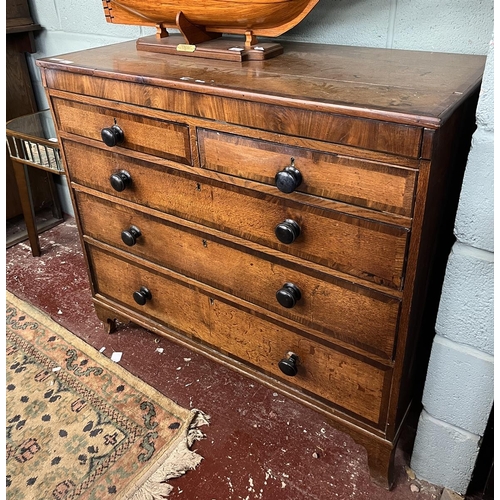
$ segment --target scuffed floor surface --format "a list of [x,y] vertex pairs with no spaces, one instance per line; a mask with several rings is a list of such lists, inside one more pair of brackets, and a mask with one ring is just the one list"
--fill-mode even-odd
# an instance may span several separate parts
[[212,417],[210,426],[203,428],[207,437],[194,445],[204,459],[198,469],[172,481],[174,490],[169,498],[193,500],[278,500],[338,500],[438,500],[441,489],[414,479],[406,471],[408,456],[399,449],[396,460],[396,485],[390,492],[371,484],[365,450],[348,436],[334,429],[318,414],[206,358],[135,326],[121,326],[115,335],[106,334],[93,309],[88,278],[74,219],[69,218],[65,222],[40,235],[42,257],[33,258],[28,244],[20,243],[6,251],[6,285],[8,290],[37,307],[98,350],[104,347],[103,355],[110,357],[113,352],[123,352],[120,365],[184,407],[201,409]]

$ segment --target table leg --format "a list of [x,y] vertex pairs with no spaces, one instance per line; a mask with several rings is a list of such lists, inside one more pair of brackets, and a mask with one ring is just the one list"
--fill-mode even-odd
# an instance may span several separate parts
[[12,158],[12,163],[15,175],[26,227],[33,257],[37,257],[41,255],[41,251],[35,219],[35,215],[30,191],[28,181],[27,167],[23,164],[13,159]]

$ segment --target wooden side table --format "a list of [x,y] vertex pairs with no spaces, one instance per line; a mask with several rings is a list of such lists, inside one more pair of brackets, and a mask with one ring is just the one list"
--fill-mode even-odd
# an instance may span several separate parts
[[[50,110],[45,110],[16,118],[7,122],[6,127],[7,148],[12,162],[29,240],[33,256],[41,256],[41,250],[38,235],[40,230],[46,230],[63,221],[63,216],[61,206],[52,174],[62,175],[65,173],[60,154],[59,146]],[[53,218],[42,228],[38,228],[35,219],[35,214],[29,180],[29,166],[45,171],[47,176],[52,198],[52,212]]]

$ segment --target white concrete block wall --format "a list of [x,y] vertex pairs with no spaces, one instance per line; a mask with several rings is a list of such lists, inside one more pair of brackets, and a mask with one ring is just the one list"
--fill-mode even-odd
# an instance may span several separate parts
[[386,47],[392,40],[393,10],[395,2],[391,0],[365,0],[361,2],[346,0],[321,0],[307,17],[293,29],[283,35],[283,39],[319,43],[379,47]]
[[[470,481],[470,470],[473,470],[480,438],[479,436],[434,418],[424,410],[420,416],[418,425],[419,433],[424,436],[431,445],[422,447],[418,446],[414,449],[412,457],[412,467],[417,471],[423,469],[427,471],[425,479],[431,483],[440,485],[447,484],[457,485],[453,489],[457,491],[465,491]],[[443,466],[443,449],[446,455],[444,462],[447,466]]]
[[[493,384],[494,380],[493,361],[493,356],[461,343],[451,341],[437,334],[433,345],[425,390],[422,402],[427,413],[443,422],[476,435],[482,435],[487,423],[490,409],[493,403]],[[450,463],[448,458],[445,463]]]
[[400,49],[485,54],[493,29],[493,0],[422,0],[321,0],[302,22],[282,37],[287,39],[332,44],[383,47]]
[[[493,169],[484,168],[490,164],[494,154],[494,132],[483,128],[479,123],[479,128],[473,137],[472,147],[470,152],[468,166],[465,174],[455,229],[456,238],[463,243],[475,248],[480,248],[492,252],[494,248],[494,233],[493,229],[494,221],[494,182]],[[489,101],[493,103],[493,95]]]
[[491,37],[492,30],[491,21],[493,17],[493,3],[488,0],[430,0],[406,0],[402,2],[398,1],[395,23],[393,47],[400,49],[407,48],[409,39],[418,40],[418,50],[469,53],[477,53],[479,48],[485,46]]
[[[480,350],[485,353],[493,355],[494,347],[493,337],[494,327],[493,317],[494,313],[494,274],[493,252],[485,250],[481,250],[457,241],[449,258],[436,324],[436,332],[443,337],[458,343],[468,345]],[[478,195],[477,200],[482,200]]]
[[[450,258],[437,325],[438,336],[432,355],[424,400],[427,410],[422,414],[412,464],[420,476],[461,492],[466,487],[476,457],[483,419],[490,409],[490,370],[493,359],[493,323],[492,318],[493,296],[493,51],[491,47],[478,113],[478,127],[469,160],[456,225],[457,244]],[[291,31],[283,35],[284,39],[321,43],[477,54],[487,54],[493,28],[493,0],[350,0],[320,0],[309,16]],[[105,22],[101,0],[30,0],[33,17],[44,29],[36,35],[37,52],[28,58],[40,108],[48,107],[34,60],[154,34],[153,28],[113,25]],[[467,367],[472,375],[469,386],[462,385],[464,392],[458,396],[455,376],[462,375],[456,367]],[[65,212],[73,214],[65,185],[60,185]],[[462,408],[461,400],[468,402],[468,408]],[[483,385],[482,391],[478,391],[477,384]],[[447,368],[448,357],[452,364]],[[477,391],[481,397],[474,398]]]
[[492,405],[494,393],[493,380],[494,329],[493,320],[494,295],[493,212],[494,125],[493,76],[494,45],[491,41],[477,112],[477,127],[469,156],[455,226],[456,241],[448,262],[436,325],[436,335],[432,350],[422,402],[424,407],[418,426],[411,466],[419,477],[464,494],[468,487]]

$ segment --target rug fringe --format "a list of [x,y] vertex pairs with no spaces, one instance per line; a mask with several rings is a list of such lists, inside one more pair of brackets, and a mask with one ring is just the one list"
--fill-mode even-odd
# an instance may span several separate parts
[[190,450],[190,448],[194,442],[203,439],[205,436],[199,427],[203,425],[209,425],[210,417],[200,410],[192,409],[193,418],[187,432],[186,439],[181,440],[169,456],[148,479],[135,493],[131,498],[134,500],[160,500],[169,495],[173,488],[170,484],[166,483],[169,479],[180,477],[188,471],[193,470],[199,465],[203,458],[195,452]]

